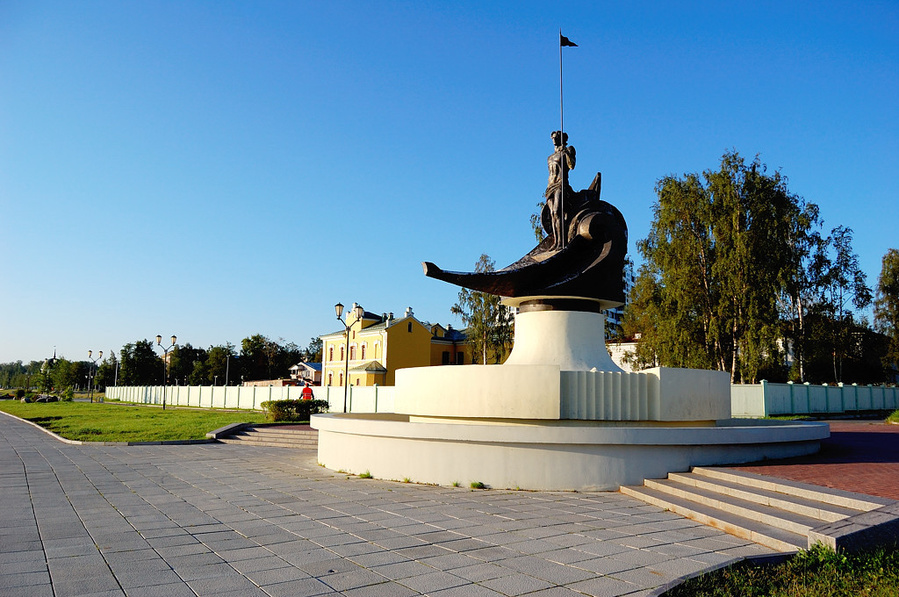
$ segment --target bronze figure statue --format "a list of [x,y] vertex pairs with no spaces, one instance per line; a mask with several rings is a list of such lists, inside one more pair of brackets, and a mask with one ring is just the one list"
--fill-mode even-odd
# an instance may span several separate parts
[[568,183],[568,172],[575,168],[576,158],[575,147],[567,145],[568,134],[560,131],[554,131],[551,135],[554,146],[554,152],[547,158],[549,174],[548,185],[544,195],[551,219],[551,230],[546,231],[553,239],[553,248],[558,250],[563,248],[566,240],[563,230],[564,217],[563,212],[565,195],[571,197],[574,193]]
[[529,302],[541,304],[538,308],[560,308],[580,310],[599,310],[600,300],[602,309],[624,304],[623,270],[627,247],[627,228],[623,216],[614,206],[600,199],[601,173],[597,174],[589,188],[574,192],[568,184],[568,171],[575,166],[575,149],[567,144],[567,135],[556,130],[552,135],[555,152],[548,158],[549,180],[545,194],[546,200],[541,213],[541,222],[547,237],[535,248],[516,262],[500,270],[484,273],[447,272],[430,262],[423,262],[424,273],[428,276],[471,289],[507,297],[541,297]]

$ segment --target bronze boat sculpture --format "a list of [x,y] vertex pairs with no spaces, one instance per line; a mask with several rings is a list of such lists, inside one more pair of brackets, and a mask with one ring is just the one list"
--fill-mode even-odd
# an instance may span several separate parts
[[[423,262],[424,275],[470,289],[508,297],[538,297],[547,308],[573,308],[579,310],[599,310],[598,301],[603,309],[624,304],[624,282],[622,274],[627,248],[627,228],[622,214],[612,205],[600,199],[601,177],[599,172],[589,188],[575,192],[568,185],[568,171],[574,167],[574,148],[566,144],[568,136],[555,131],[552,136],[556,151],[548,158],[550,174],[545,203],[541,213],[541,223],[548,236],[531,251],[514,263],[500,270],[483,273],[447,271],[430,262]],[[590,299],[585,301],[559,303],[563,299]]]

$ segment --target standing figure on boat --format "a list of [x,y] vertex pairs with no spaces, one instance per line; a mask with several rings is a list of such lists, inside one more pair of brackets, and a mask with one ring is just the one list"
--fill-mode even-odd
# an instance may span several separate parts
[[563,209],[563,196],[569,200],[574,199],[574,192],[569,185],[568,178],[568,171],[575,168],[576,158],[575,147],[567,145],[568,135],[560,131],[554,131],[551,135],[554,146],[554,152],[547,159],[549,172],[548,185],[545,193],[546,203],[551,216],[552,230],[546,232],[551,233],[553,241],[553,249],[558,250],[564,247],[567,234]]

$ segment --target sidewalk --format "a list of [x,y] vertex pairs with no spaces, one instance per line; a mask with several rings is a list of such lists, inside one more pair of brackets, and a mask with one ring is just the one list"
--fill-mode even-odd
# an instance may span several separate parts
[[839,489],[899,500],[899,425],[891,425],[878,421],[850,420],[830,420],[831,437],[822,442],[822,450],[817,454],[805,457],[764,462],[751,465],[734,467],[740,470]]
[[70,446],[19,420],[0,413],[0,595],[183,596],[312,595],[476,597],[526,594],[537,597],[643,595],[681,576],[742,557],[768,554],[769,550],[617,493],[532,492],[441,487],[349,477],[318,467],[314,451],[209,444],[180,446]]

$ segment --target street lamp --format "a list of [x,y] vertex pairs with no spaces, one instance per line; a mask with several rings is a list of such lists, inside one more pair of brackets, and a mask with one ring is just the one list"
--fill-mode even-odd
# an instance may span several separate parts
[[44,361],[41,368],[43,388],[45,393],[48,395],[52,389],[52,382],[50,379],[51,370],[58,360],[56,354],[56,349],[54,346],[54,353],[52,357]]
[[89,369],[89,377],[88,382],[90,389],[90,402],[93,403],[93,387],[92,380],[94,376],[93,369],[96,364],[102,357],[104,351],[99,351],[99,356],[95,359],[91,359],[92,354],[92,350],[88,350],[88,356],[91,363],[92,363]]
[[[352,323],[348,325],[345,320],[341,318],[344,310],[344,305],[338,302],[335,306],[335,310],[337,318],[345,327],[346,339],[345,354],[346,358],[345,365],[345,372],[344,383],[345,393],[343,407],[343,413],[347,412],[348,389],[349,381],[348,375],[349,353],[349,339],[350,341],[349,331],[352,326]],[[361,321],[364,314],[364,309],[359,305],[354,303],[353,312],[356,319],[353,323],[356,321]],[[350,316],[348,312],[347,319]]]
[[164,374],[163,379],[164,383],[163,406],[163,410],[165,410],[166,406],[167,370],[168,360],[167,355],[169,351],[175,347],[177,339],[175,335],[171,335],[171,346],[166,347],[161,344],[162,339],[162,335],[157,335],[156,337],[157,345],[164,350],[163,365]]

